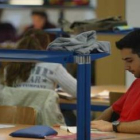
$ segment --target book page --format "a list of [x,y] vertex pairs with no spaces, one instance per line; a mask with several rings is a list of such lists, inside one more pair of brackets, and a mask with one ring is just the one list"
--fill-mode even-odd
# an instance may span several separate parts
[[0,124],[0,128],[8,128],[15,127],[15,125],[2,124]]

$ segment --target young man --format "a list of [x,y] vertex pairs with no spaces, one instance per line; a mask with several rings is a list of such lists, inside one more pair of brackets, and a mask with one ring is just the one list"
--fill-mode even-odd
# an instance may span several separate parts
[[[42,30],[47,29],[56,28],[56,26],[50,22],[46,12],[41,10],[35,10],[33,11],[32,11],[31,15],[32,25],[29,26],[25,28],[25,29],[22,34],[18,37],[18,40],[22,38],[27,31],[31,29],[38,29]],[[56,35],[52,33],[48,33],[48,34],[50,38],[51,43],[56,37]]]
[[[94,128],[103,131],[111,131],[129,133],[136,133],[140,134],[140,30],[135,30],[127,35],[119,41],[117,42],[116,43],[117,48],[119,49],[121,53],[122,59],[123,60],[125,65],[125,69],[132,73],[137,79],[133,82],[131,86],[125,94],[117,101],[110,107],[104,111],[100,117],[95,120],[91,122],[91,128]],[[109,122],[113,113],[114,112],[118,114],[119,114],[119,118],[117,121],[113,122]]]

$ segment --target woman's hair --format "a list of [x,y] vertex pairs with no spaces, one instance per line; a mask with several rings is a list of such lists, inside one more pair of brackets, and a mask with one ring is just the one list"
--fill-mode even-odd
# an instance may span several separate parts
[[[34,68],[35,64],[33,63],[15,62],[11,62],[13,63],[9,63],[6,69],[6,79],[5,84],[9,86],[13,86],[18,82],[25,82],[28,78],[30,74],[31,69]],[[31,35],[32,36],[27,36],[21,39],[18,44],[17,47],[17,49],[21,49],[36,50],[43,50],[38,39],[35,36]]]
[[41,46],[44,50],[46,50],[48,45],[50,42],[50,38],[48,34],[42,30],[36,29],[31,29],[29,30],[24,33],[24,37],[29,36],[34,36],[39,42]]
[[140,57],[140,29],[136,29],[138,30],[135,30],[131,32],[124,37],[120,40],[117,42],[116,43],[117,48],[121,50],[125,48],[133,49],[132,50],[132,52],[136,54]]

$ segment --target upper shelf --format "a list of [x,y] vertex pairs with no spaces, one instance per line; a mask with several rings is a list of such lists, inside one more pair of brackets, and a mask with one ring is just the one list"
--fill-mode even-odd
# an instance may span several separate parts
[[[77,55],[72,52],[58,51],[44,51],[28,50],[20,50],[4,49],[0,49],[0,61],[4,61],[19,62],[45,62],[62,63],[73,63],[75,61],[74,56],[80,56],[78,55]],[[95,60],[109,55],[108,53],[95,53],[97,54],[93,54],[89,55],[91,56],[91,60]],[[86,55],[79,55],[82,56],[88,56]]]
[[87,6],[83,6],[85,5],[81,6],[83,5],[75,6],[63,6],[59,5],[61,6],[57,5],[16,5],[4,4],[0,4],[0,8],[5,8],[3,9],[8,8],[37,8],[52,9],[91,9],[92,10],[96,8],[94,7],[89,5]]

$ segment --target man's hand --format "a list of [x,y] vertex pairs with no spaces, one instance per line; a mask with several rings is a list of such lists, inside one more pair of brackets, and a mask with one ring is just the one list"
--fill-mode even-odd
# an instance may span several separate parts
[[96,121],[92,121],[91,124],[91,128],[93,129],[97,129],[101,131],[108,132],[113,131],[112,123],[106,121],[100,120],[94,120]]

